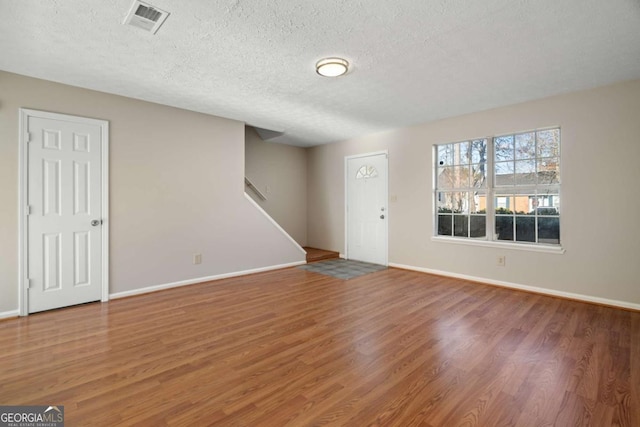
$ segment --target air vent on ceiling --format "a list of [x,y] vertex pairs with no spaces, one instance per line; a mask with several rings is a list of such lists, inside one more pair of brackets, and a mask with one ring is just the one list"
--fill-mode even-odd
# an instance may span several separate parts
[[159,28],[164,22],[169,15],[169,13],[149,4],[136,0],[135,0],[124,22],[126,24],[141,28],[154,34],[156,33]]

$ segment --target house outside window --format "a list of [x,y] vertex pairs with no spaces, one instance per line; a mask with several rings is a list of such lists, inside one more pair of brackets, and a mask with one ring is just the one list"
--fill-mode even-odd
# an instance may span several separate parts
[[438,145],[434,146],[435,164],[435,182],[434,197],[436,209],[435,226],[435,235],[464,239],[550,245],[560,245],[560,128],[553,128]]

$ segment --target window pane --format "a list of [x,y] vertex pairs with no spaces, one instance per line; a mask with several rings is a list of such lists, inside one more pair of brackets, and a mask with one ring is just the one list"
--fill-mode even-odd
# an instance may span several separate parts
[[513,135],[509,135],[495,138],[495,160],[497,161],[514,160],[514,139]]
[[465,192],[454,192],[453,195],[453,213],[469,213],[469,193]]
[[516,241],[535,242],[535,216],[516,216]]
[[453,215],[446,215],[438,214],[438,235],[452,236],[452,223]]
[[363,179],[374,178],[378,176],[378,174],[377,170],[374,166],[370,165],[362,165],[358,170],[356,174],[356,179]]
[[487,201],[487,197],[485,193],[480,193],[476,192],[471,194],[470,207],[470,213],[479,213],[483,214],[486,213]]
[[439,189],[453,189],[453,184],[452,177],[454,172],[450,171],[451,167],[447,167],[443,168],[437,168],[437,180],[436,187]]
[[557,192],[539,193],[532,199],[532,208],[538,216],[555,216],[559,215],[559,210],[560,200],[559,196]]
[[468,222],[469,218],[468,215],[454,215],[454,236],[461,237],[468,237]]
[[438,200],[437,198],[438,213],[468,213],[469,209],[469,192],[440,192],[437,194]]
[[459,166],[455,172],[456,174],[456,179],[455,184],[457,188],[469,188],[470,184],[470,171],[469,166]]
[[454,189],[455,172],[452,166],[442,168],[437,168],[437,189]]
[[460,143],[454,144],[454,163],[457,164],[464,165],[469,164],[470,150],[470,146],[469,142],[462,142]]
[[486,156],[487,156],[487,139],[480,139],[471,141],[471,163],[477,164],[482,163],[486,164],[487,160]]
[[499,163],[495,163],[495,186],[510,186],[514,185],[514,166],[513,162],[501,162]]
[[535,194],[531,194],[525,191],[522,191],[521,194],[514,194],[513,198],[513,202],[512,209],[516,215],[526,215],[532,212],[534,208],[535,202]]
[[453,193],[447,192],[437,192],[437,207],[438,213],[453,213]]
[[532,159],[536,157],[535,138],[535,132],[520,134],[515,136],[515,159]]
[[535,160],[523,160],[515,162],[515,185],[521,185],[536,186],[536,167]]
[[560,183],[560,163],[559,158],[545,158],[543,159],[539,159],[537,163],[538,183],[541,184],[556,184]]
[[527,215],[534,209],[535,201],[535,194],[530,194],[526,191],[522,191],[520,195],[518,191],[514,191],[518,194],[496,194],[494,201],[495,210],[496,214],[510,214]]
[[512,207],[514,206],[514,197],[510,195],[499,195],[495,197],[494,202],[495,213],[501,215],[513,215]]
[[498,240],[504,240],[513,241],[513,216],[503,216],[497,215],[495,219],[495,233]]
[[438,176],[437,189],[450,189],[469,188],[469,166],[449,166],[451,167],[438,168]]
[[470,169],[471,179],[471,184],[470,182],[472,188],[482,188],[486,187],[486,164],[475,164],[471,166],[471,171]]
[[541,131],[537,132],[537,147],[538,153],[537,157],[560,157],[560,129],[551,129],[549,130]]
[[486,237],[486,215],[470,215],[470,237],[478,238],[481,237]]
[[559,217],[538,217],[538,239],[539,243],[560,244],[559,233]]
[[452,144],[448,144],[444,145],[438,145],[438,166],[448,166],[453,165],[453,148]]

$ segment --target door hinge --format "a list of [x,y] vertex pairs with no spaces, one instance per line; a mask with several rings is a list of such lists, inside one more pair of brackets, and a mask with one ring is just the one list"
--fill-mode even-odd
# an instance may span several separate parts
[[25,142],[27,143],[31,142],[31,132],[28,132],[28,130],[25,134]]
[[30,279],[26,279],[26,288],[29,289],[31,288],[31,285],[32,279],[28,278]]
[[28,216],[32,214],[33,213],[33,209],[31,205],[27,205],[25,211],[26,216]]

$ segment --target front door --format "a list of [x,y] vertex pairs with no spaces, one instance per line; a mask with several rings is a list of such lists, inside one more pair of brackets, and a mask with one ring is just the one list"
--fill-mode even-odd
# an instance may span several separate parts
[[347,243],[346,248],[347,258],[376,264],[387,265],[387,235],[388,207],[387,154],[374,154],[347,158],[346,173],[347,203],[347,225]]
[[26,269],[27,305],[29,313],[100,300],[103,292],[103,234],[103,175],[102,164],[104,127],[107,122],[28,110],[23,112],[23,124],[26,128],[26,163],[27,171],[26,196],[27,202],[26,245]]

